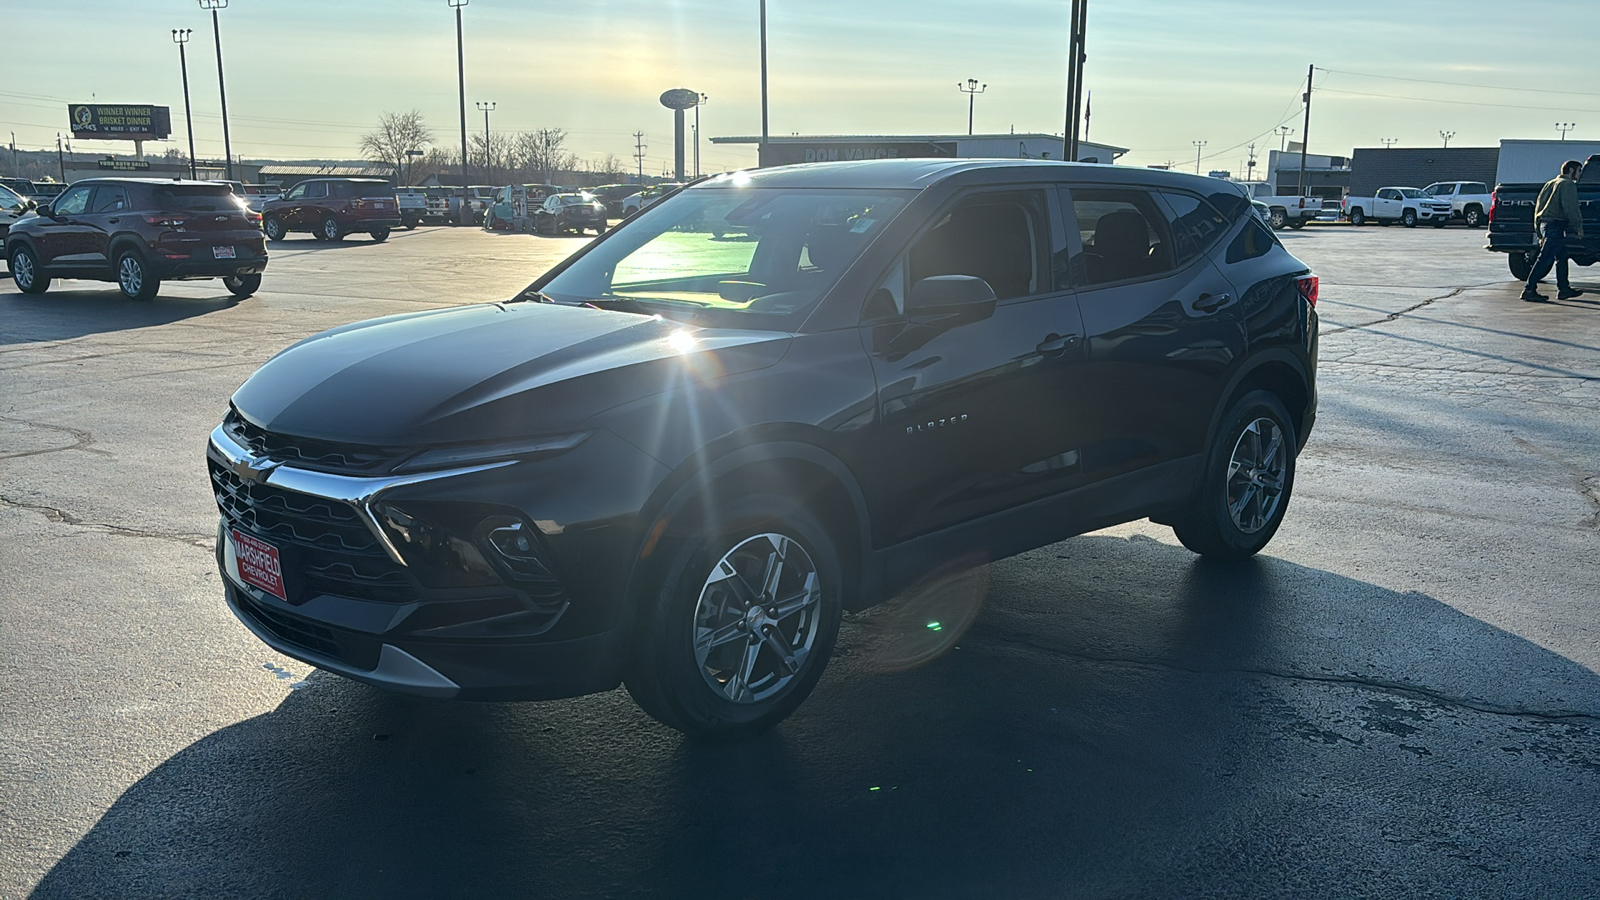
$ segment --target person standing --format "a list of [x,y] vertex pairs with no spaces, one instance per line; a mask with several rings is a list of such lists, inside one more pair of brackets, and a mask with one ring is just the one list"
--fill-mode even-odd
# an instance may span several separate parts
[[1578,197],[1577,182],[1583,167],[1580,161],[1570,160],[1562,164],[1560,176],[1543,185],[1535,205],[1535,225],[1542,235],[1540,251],[1522,292],[1522,300],[1530,302],[1548,302],[1548,298],[1536,292],[1537,285],[1554,265],[1556,271],[1558,299],[1565,300],[1580,296],[1584,293],[1570,286],[1567,241],[1569,236],[1580,240],[1584,238],[1583,222]]

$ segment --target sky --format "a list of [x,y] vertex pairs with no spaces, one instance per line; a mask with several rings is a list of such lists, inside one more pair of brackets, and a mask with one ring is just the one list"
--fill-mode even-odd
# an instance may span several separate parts
[[[1250,142],[1261,156],[1285,140],[1272,130],[1283,124],[1300,140],[1307,66],[1315,64],[1309,151],[1343,156],[1356,147],[1441,145],[1496,146],[1501,138],[1556,138],[1556,122],[1575,123],[1569,139],[1600,140],[1600,56],[1592,52],[1600,11],[1595,0],[1520,0],[1511,16],[1503,0],[1350,0],[1316,4],[1292,0],[1089,0],[1085,84],[1093,100],[1088,139],[1131,149],[1122,163],[1196,165],[1204,169],[1242,170]],[[753,0],[470,0],[463,13],[469,131],[485,127],[477,101],[496,103],[488,124],[495,132],[563,128],[571,151],[593,163],[612,153],[632,170],[636,131],[644,132],[646,174],[659,174],[672,158],[672,113],[657,100],[662,91],[682,86],[709,96],[700,113],[702,137],[760,133],[759,2]],[[1060,133],[1063,128],[1069,0],[767,0],[771,134],[953,134],[967,129],[968,98],[957,87],[971,77],[988,86],[975,100],[975,131]],[[445,0],[231,0],[219,17],[232,146],[245,158],[357,158],[359,139],[384,112],[419,110],[442,146],[460,146],[454,15]],[[194,28],[187,50],[198,156],[223,155],[213,24],[194,0],[0,0],[0,45],[12,48],[0,84],[0,137],[24,149],[50,148],[67,129],[67,103],[150,103],[172,107],[173,142],[146,144],[147,155],[184,145],[182,86],[172,28]],[[701,144],[702,169],[719,170],[754,165],[754,147],[715,145]],[[76,152],[126,151],[123,143],[78,141]]]

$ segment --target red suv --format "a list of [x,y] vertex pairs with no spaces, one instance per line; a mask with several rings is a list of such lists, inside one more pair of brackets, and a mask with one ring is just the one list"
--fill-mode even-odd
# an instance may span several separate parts
[[392,229],[401,225],[398,201],[394,188],[385,180],[370,178],[323,178],[304,181],[294,186],[281,199],[268,201],[263,208],[263,229],[268,238],[275,241],[282,240],[292,231],[310,232],[325,241],[340,241],[347,233],[366,232],[377,242],[386,241]]
[[116,281],[127,298],[141,300],[154,298],[162,281],[220,278],[235,297],[251,296],[259,287],[268,259],[261,233],[248,221],[246,208],[236,200],[227,185],[221,183],[129,178],[104,178],[75,182],[51,202],[12,223],[4,244],[11,274],[20,291],[36,294],[46,291],[54,277]]

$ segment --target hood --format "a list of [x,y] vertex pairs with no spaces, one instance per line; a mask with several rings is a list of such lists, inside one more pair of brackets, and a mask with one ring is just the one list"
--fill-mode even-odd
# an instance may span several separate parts
[[791,339],[781,332],[697,328],[669,320],[630,313],[534,303],[471,306],[376,319],[328,331],[295,344],[268,361],[235,392],[232,404],[247,420],[274,433],[345,443],[396,447],[559,434],[580,429],[599,412],[659,392],[684,379],[713,380],[769,366],[780,360]]

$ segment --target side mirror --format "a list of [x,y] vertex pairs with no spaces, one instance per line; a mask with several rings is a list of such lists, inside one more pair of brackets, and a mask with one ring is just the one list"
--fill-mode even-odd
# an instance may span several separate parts
[[35,210],[38,215],[46,217],[54,217],[55,213],[51,203],[47,202],[37,206]]
[[913,323],[952,326],[988,319],[993,313],[998,300],[993,289],[983,278],[964,275],[944,275],[921,279],[912,286],[907,303],[907,316]]

